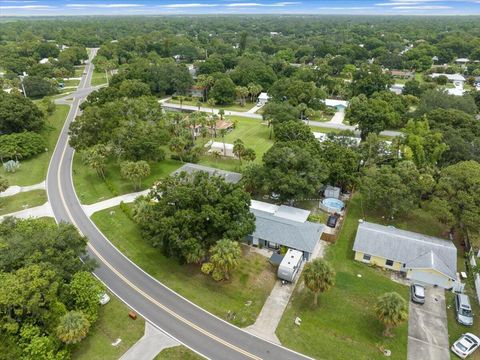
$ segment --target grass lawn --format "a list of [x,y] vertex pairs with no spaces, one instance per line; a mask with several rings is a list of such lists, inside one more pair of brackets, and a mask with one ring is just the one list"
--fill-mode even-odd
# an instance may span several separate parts
[[80,77],[82,76],[85,69],[85,66],[83,65],[79,65],[81,66],[75,66],[75,72],[74,77]]
[[160,352],[153,360],[199,360],[204,358],[189,349],[183,346],[175,346],[177,347],[168,348]]
[[[275,271],[266,258],[254,253],[250,253],[248,247],[243,247],[243,255],[239,262],[239,266],[233,273],[229,281],[216,282],[209,277],[201,273],[198,265],[180,265],[177,260],[163,256],[159,249],[152,247],[147,241],[142,238],[139,227],[118,207],[116,207],[93,214],[92,219],[109,240],[118,247],[120,251],[148,273],[183,296],[225,320],[229,311],[235,313],[236,317],[230,322],[243,327],[253,323],[258,315],[275,282]],[[247,301],[252,301],[250,306],[245,305]],[[114,214],[110,215],[111,210],[115,210]]]
[[[74,158],[73,171],[73,178],[76,191],[81,203],[85,204],[89,204],[117,196],[123,194],[134,192],[133,186],[131,182],[120,177],[120,167],[117,161],[111,160],[107,166],[106,173],[106,181],[104,181],[91,169],[83,164],[80,155],[76,153]],[[142,189],[146,189],[151,186],[159,179],[167,176],[182,165],[180,162],[168,159],[155,163],[150,163],[151,173],[142,183]]]
[[[128,316],[129,308],[114,296],[110,295],[111,301],[100,308],[98,320],[90,330],[88,337],[78,344],[73,346],[72,355],[72,360],[116,360],[144,335],[144,320],[138,316],[136,320],[131,320]],[[118,338],[122,338],[121,343],[115,347],[110,344]]]
[[[328,247],[326,257],[336,270],[336,285],[326,293],[320,295],[318,308],[312,308],[313,295],[307,290],[298,287],[277,329],[277,334],[284,345],[316,358],[329,359],[384,359],[381,348],[390,349],[392,353],[391,359],[407,359],[407,321],[396,329],[394,338],[386,338],[382,335],[383,327],[375,316],[374,307],[377,297],[387,292],[396,291],[408,300],[408,287],[393,282],[389,277],[389,272],[374,268],[354,261],[352,248],[359,220],[362,216],[360,196],[356,195],[350,202],[347,217],[340,235],[336,243]],[[298,316],[303,320],[300,328],[294,324],[294,319]]]
[[64,80],[64,86],[78,86],[80,82],[80,80]]
[[[255,103],[251,102],[247,102],[243,107],[238,104],[224,105],[215,105],[214,108],[221,109],[228,111],[246,112],[255,106]],[[196,106],[197,106],[197,100],[192,100],[186,101],[185,99],[182,103],[183,105]],[[169,99],[168,103],[176,104],[180,104],[180,100]],[[205,107],[210,108],[210,106],[206,103],[202,102],[200,107]]]
[[44,131],[47,138],[47,145],[48,151],[32,158],[21,162],[21,167],[16,173],[7,173],[1,168],[0,173],[8,179],[10,185],[16,185],[23,186],[36,184],[45,180],[49,162],[57,141],[58,136],[65,121],[70,107],[66,105],[56,105],[56,109],[54,113],[47,118],[47,129]]
[[415,80],[417,80],[420,84],[421,82],[421,84],[425,82],[423,78],[423,72],[416,72],[415,75]]
[[47,202],[47,198],[45,190],[34,190],[28,192],[20,193],[12,196],[0,198],[0,215],[7,214],[25,209],[34,207],[42,205]]
[[106,74],[103,72],[98,72],[94,70],[92,75],[91,84],[93,86],[95,86],[105,84],[107,83]]
[[310,126],[311,130],[314,132],[328,133],[332,133],[336,134],[340,133],[345,130],[340,129],[323,127],[315,126]]
[[[227,119],[238,121],[237,127],[225,136],[225,143],[233,144],[235,140],[241,138],[247,148],[253,148],[256,154],[255,163],[262,163],[263,154],[273,145],[273,140],[269,139],[270,129],[267,125],[262,124],[262,120],[233,116],[226,116]],[[241,166],[239,160],[231,158],[220,159],[216,160],[211,155],[203,155],[199,163],[203,165],[218,168],[225,170],[239,172],[243,166],[247,165],[247,161],[243,161]],[[222,143],[222,138],[218,137],[214,140]]]

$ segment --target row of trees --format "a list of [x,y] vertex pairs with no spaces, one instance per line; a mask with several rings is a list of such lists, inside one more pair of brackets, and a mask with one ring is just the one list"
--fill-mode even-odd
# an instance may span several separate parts
[[9,217],[0,224],[0,245],[2,249],[0,256],[0,338],[0,359],[49,359],[64,360],[70,357],[71,344],[75,344],[85,338],[92,324],[98,319],[99,297],[104,290],[90,273],[94,265],[86,253],[87,239],[81,236],[72,225],[62,224],[58,225],[46,220],[18,220]]

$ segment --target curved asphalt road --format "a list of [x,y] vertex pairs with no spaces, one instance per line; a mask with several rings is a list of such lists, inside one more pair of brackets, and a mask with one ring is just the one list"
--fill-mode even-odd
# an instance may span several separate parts
[[[94,274],[116,295],[147,320],[193,350],[210,359],[240,360],[247,359],[307,359],[304,356],[263,340],[225,322],[186,300],[145,273],[122,254],[106,239],[84,212],[76,195],[72,180],[72,163],[74,152],[68,145],[68,127],[77,114],[79,104],[89,92],[93,67],[90,61],[86,68],[87,75],[82,76],[78,91],[70,95],[73,101],[50,163],[47,176],[47,194],[57,222],[63,221],[73,223],[89,240],[89,254],[98,261],[99,265]],[[97,50],[92,48],[91,59],[95,56]]]

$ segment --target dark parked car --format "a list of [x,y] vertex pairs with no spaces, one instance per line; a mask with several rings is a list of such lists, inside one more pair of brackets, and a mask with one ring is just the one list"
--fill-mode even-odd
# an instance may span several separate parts
[[327,220],[327,226],[333,228],[335,228],[338,220],[338,216],[334,215],[330,215]]

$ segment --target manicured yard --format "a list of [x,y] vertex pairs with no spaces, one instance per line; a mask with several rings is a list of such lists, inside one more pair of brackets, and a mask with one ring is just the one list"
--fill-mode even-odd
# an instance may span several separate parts
[[78,86],[80,82],[80,80],[64,80],[64,86]]
[[[312,294],[301,286],[298,287],[277,329],[277,334],[283,345],[317,358],[328,359],[384,359],[381,348],[392,350],[391,359],[407,359],[407,322],[394,330],[395,338],[386,338],[382,335],[383,327],[375,316],[374,307],[377,297],[386,292],[397,291],[408,301],[408,287],[393,282],[389,277],[390,273],[354,261],[352,247],[359,219],[362,215],[360,203],[360,196],[356,195],[350,202],[347,217],[338,241],[327,249],[326,257],[336,270],[336,285],[326,293],[320,295],[318,308],[312,308]],[[294,324],[294,319],[298,316],[303,320],[300,327]]]
[[66,105],[57,105],[55,111],[47,120],[47,127],[45,131],[45,136],[47,136],[47,147],[48,151],[38,155],[33,158],[23,161],[20,160],[21,164],[21,168],[16,173],[6,173],[2,168],[0,171],[1,174],[8,179],[10,185],[17,185],[21,186],[32,185],[43,181],[46,177],[49,162],[57,141],[58,136],[64,123],[70,107]]
[[85,69],[85,66],[83,65],[78,65],[80,66],[75,66],[75,72],[74,77],[80,77],[82,76]]
[[47,198],[45,190],[34,190],[28,192],[20,193],[12,196],[0,198],[0,215],[8,214],[14,212],[42,205],[47,202]]
[[183,346],[175,346],[177,347],[168,348],[160,352],[153,360],[199,360],[204,358],[189,349]]
[[[98,320],[90,330],[88,337],[78,344],[73,347],[72,356],[72,360],[117,360],[123,354],[136,342],[143,336],[145,323],[143,319],[139,317],[134,321],[128,317],[129,308],[114,296],[110,294],[111,301],[100,309]],[[120,344],[115,347],[111,345],[118,337],[122,340]]]
[[[255,253],[250,253],[248,247],[243,247],[243,255],[239,263],[239,267],[234,271],[229,281],[216,282],[209,277],[201,273],[198,265],[181,265],[174,259],[163,256],[160,250],[151,246],[147,241],[142,238],[139,227],[131,220],[125,214],[118,206],[93,214],[92,219],[109,240],[118,247],[120,251],[151,275],[180,294],[207,310],[226,320],[228,311],[235,314],[235,318],[228,320],[239,326],[247,326],[254,322],[274,284],[275,274],[273,267],[268,263],[267,259]],[[247,301],[251,301],[250,306],[246,305]]]
[[93,86],[95,86],[105,84],[107,83],[106,74],[103,72],[98,72],[94,70],[92,75],[91,84]]
[[[238,104],[224,105],[216,105],[213,107],[219,109],[223,109],[226,111],[230,111],[245,112],[249,110],[255,106],[255,103],[251,102],[247,102],[242,108],[242,106]],[[182,105],[194,106],[198,106],[197,104],[197,100],[183,100]],[[179,100],[170,99],[167,103],[180,104]],[[202,102],[201,107],[211,108],[210,107],[207,103]]]
[[[80,155],[76,153],[74,158],[73,171],[73,178],[76,191],[80,201],[84,204],[90,204],[123,194],[134,192],[133,186],[131,182],[120,177],[120,167],[117,161],[111,160],[107,166],[106,173],[106,180],[104,181],[91,169],[83,164]],[[167,176],[182,165],[180,162],[173,160],[164,160],[159,162],[150,164],[151,168],[151,173],[142,183],[142,189],[146,189],[151,186],[159,179]]]
[[342,132],[344,130],[333,128],[322,127],[316,126],[310,126],[311,130],[314,132],[331,133],[337,134]]

